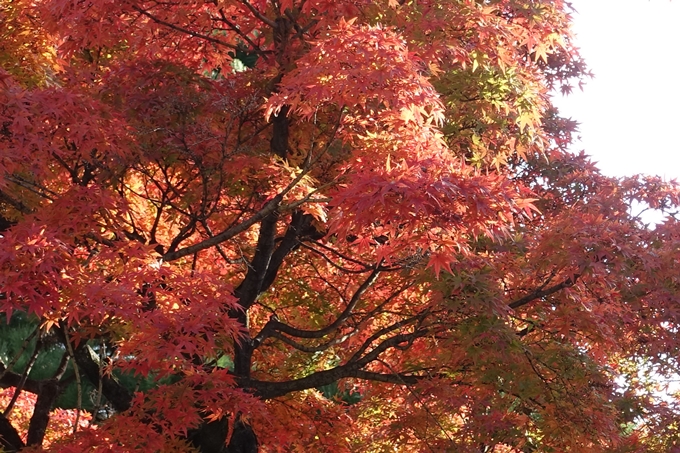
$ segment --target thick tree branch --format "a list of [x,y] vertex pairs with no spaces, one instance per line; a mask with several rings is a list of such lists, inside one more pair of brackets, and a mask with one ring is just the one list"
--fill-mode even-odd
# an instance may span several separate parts
[[270,142],[270,148],[272,152],[283,159],[286,159],[289,146],[289,131],[290,119],[288,118],[289,106],[282,106],[280,111],[270,117],[270,121],[273,126],[272,136]]
[[[256,250],[244,279],[234,292],[239,301],[239,307],[230,309],[229,315],[246,329],[248,325],[247,310],[257,299],[263,288],[263,284],[275,246],[276,227],[279,216],[278,211],[273,211],[261,221]],[[245,332],[240,339],[234,346],[234,371],[237,376],[246,377],[250,376],[252,354],[254,349],[254,344],[251,337]]]
[[568,288],[574,285],[580,276],[580,274],[575,274],[562,282],[544,290],[537,290],[523,297],[512,302],[508,305],[510,308],[515,309],[530,303],[536,300],[553,294],[563,289]]
[[25,446],[18,432],[4,415],[0,414],[0,446],[4,452],[9,453],[17,452],[25,447]]
[[57,379],[54,378],[41,382],[40,389],[34,408],[32,417],[31,418],[27,435],[27,445],[41,445],[43,441],[50,418],[50,413],[56,400],[59,395],[61,389]]
[[[23,375],[18,373],[7,370],[4,364],[0,362],[0,388],[17,387],[23,379]],[[23,389],[31,393],[38,394],[40,389],[40,382],[32,379],[26,379],[23,385]]]
[[124,387],[112,377],[101,373],[98,355],[93,351],[91,347],[85,345],[75,349],[74,355],[80,371],[88,378],[95,388],[102,388],[103,394],[111,404],[116,411],[121,412],[128,410],[131,406],[132,398],[128,390]]
[[245,231],[255,224],[261,221],[276,210],[283,198],[284,191],[265,204],[263,208],[255,214],[243,222],[198,243],[163,255],[162,259],[167,262],[176,260],[185,256],[191,255],[224,242]]
[[239,304],[244,310],[250,307],[254,302],[263,289],[263,284],[270,265],[275,246],[275,241],[276,227],[279,217],[278,213],[274,211],[262,221],[255,253],[251,262],[246,276],[239,286],[235,289],[235,295],[239,300]]
[[284,236],[276,249],[273,253],[262,284],[262,290],[269,288],[274,281],[278,272],[282,265],[285,258],[294,250],[301,245],[303,239],[309,237],[313,239],[317,239],[319,235],[324,234],[318,232],[311,226],[313,217],[300,211],[295,211],[292,215],[292,219]]
[[412,341],[427,334],[426,329],[408,334],[396,335],[385,340],[368,354],[355,362],[349,362],[343,365],[327,370],[319,371],[302,378],[283,382],[270,382],[251,379],[242,379],[240,383],[245,388],[252,388],[256,395],[263,399],[269,399],[285,395],[289,393],[327,385],[345,378],[358,378],[398,384],[412,384],[419,378],[415,375],[403,374],[389,375],[371,372],[361,369],[371,362],[377,359],[380,354],[390,348],[403,343]]
[[53,408],[58,397],[66,384],[65,382],[59,382],[66,370],[69,362],[70,356],[68,353],[64,353],[60,362],[52,378],[41,382],[34,410],[30,420],[27,432],[27,445],[42,445],[50,418],[50,412]]

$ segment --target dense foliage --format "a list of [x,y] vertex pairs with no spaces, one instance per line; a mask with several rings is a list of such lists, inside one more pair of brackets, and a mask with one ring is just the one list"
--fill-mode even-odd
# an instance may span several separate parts
[[[558,116],[549,93],[579,85],[588,74],[572,43],[569,2],[561,0],[90,0],[0,0],[0,314],[0,385],[3,389],[0,442],[5,451],[139,452],[665,452],[677,449],[678,409],[673,394],[660,392],[678,367],[680,227],[672,215],[680,202],[677,186],[647,176],[615,179],[602,176],[586,156],[567,152],[576,123]],[[668,213],[666,221],[651,229],[636,211],[644,207]]]

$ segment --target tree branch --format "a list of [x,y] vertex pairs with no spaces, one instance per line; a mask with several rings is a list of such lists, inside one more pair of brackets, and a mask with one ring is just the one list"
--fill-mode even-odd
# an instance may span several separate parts
[[190,36],[198,38],[232,49],[238,49],[237,46],[223,41],[219,39],[200,33],[190,30],[184,28],[161,19],[136,5],[132,5],[132,8],[136,11],[152,20],[154,22]]
[[34,211],[28,207],[21,201],[15,199],[3,191],[0,190],[0,201],[3,201],[7,203],[23,214],[29,214]]
[[280,340],[285,343],[302,352],[313,353],[323,351],[333,346],[341,343],[358,333],[357,328],[351,332],[323,343],[315,346],[307,346],[293,340],[277,331],[271,331],[270,336]]
[[250,45],[251,49],[266,60],[268,60],[268,57],[265,52],[263,52],[255,42],[234,23],[227,18],[222,7],[219,10],[220,18],[215,18],[215,20],[219,20],[223,22],[228,26]]
[[284,196],[296,186],[307,174],[310,169],[306,169],[298,174],[295,179],[288,184],[282,191],[264,205],[262,209],[245,221],[226,230],[214,236],[204,240],[198,243],[170,253],[163,255],[162,259],[167,262],[176,260],[185,256],[192,255],[202,250],[212,247],[228,240],[240,233],[245,231],[257,222],[261,221],[279,208],[281,202]]
[[[23,375],[15,372],[9,371],[4,364],[0,362],[0,388],[17,387],[23,379]],[[32,379],[26,379],[23,385],[23,389],[31,393],[38,394],[40,389],[40,382]]]
[[8,418],[18,398],[23,390],[24,386],[34,364],[43,345],[42,337],[42,333],[39,333],[37,341],[33,351],[26,365],[20,381],[15,387],[14,393],[10,401],[4,411],[3,415]]
[[406,334],[398,334],[383,341],[369,352],[367,354],[353,362],[348,362],[356,365],[360,368],[373,361],[378,359],[379,355],[386,351],[387,349],[398,346],[404,343],[408,343],[410,345],[415,339],[420,338],[431,332],[427,329],[422,329]]
[[425,376],[402,373],[394,373],[388,374],[372,372],[361,370],[357,370],[353,377],[365,380],[382,382],[400,385],[413,385],[423,379],[430,378],[430,376]]
[[256,341],[260,342],[270,336],[272,329],[299,338],[322,338],[338,329],[351,315],[361,297],[370,286],[377,280],[380,271],[377,267],[364,281],[355,292],[352,298],[345,309],[332,323],[321,329],[317,330],[304,330],[295,328],[286,324],[282,323],[275,318],[270,319],[256,338]]
[[11,453],[17,452],[24,448],[25,446],[18,432],[4,415],[0,414],[0,446],[4,452]]
[[247,7],[256,18],[272,28],[276,28],[277,24],[273,21],[265,16],[251,4],[246,0],[241,0],[241,3]]
[[60,387],[57,379],[53,379],[55,378],[40,382],[40,389],[30,421],[27,437],[27,445],[41,445],[43,441],[50,418],[50,412],[60,392]]
[[300,211],[295,211],[292,215],[291,221],[282,240],[277,248],[273,253],[263,281],[262,290],[269,288],[275,279],[278,272],[286,257],[301,244],[303,238],[312,236],[319,233],[311,226],[313,217]]
[[[319,371],[299,379],[280,382],[270,382],[251,379],[242,380],[241,383],[244,388],[254,389],[255,395],[263,399],[269,399],[279,397],[292,392],[321,387],[345,378],[355,378],[390,383],[399,385],[412,384],[426,377],[407,373],[391,374],[385,374],[367,371],[360,369],[373,359],[362,364],[356,363],[350,363],[327,370]],[[403,342],[403,335],[390,338],[393,342]],[[390,347],[385,345],[384,349]]]
[[100,369],[99,358],[90,346],[85,345],[75,349],[74,355],[80,371],[88,378],[95,388],[99,388],[101,386],[103,394],[117,412],[122,412],[129,409],[132,401],[132,397],[126,388],[119,383],[113,377],[100,373]]
[[408,318],[394,323],[379,330],[365,340],[361,347],[355,352],[349,360],[349,362],[353,362],[358,361],[361,356],[370,346],[373,342],[386,335],[397,330],[422,319],[422,313],[421,315]]
[[283,194],[279,194],[271,200],[265,204],[263,208],[255,214],[241,223],[213,236],[193,245],[163,255],[162,259],[167,262],[175,260],[198,252],[222,243],[243,232],[275,211],[278,207],[283,198]]
[[255,253],[249,266],[248,271],[244,279],[234,292],[235,296],[239,299],[239,303],[244,310],[250,307],[254,302],[263,289],[263,285],[270,265],[275,246],[275,241],[276,227],[279,217],[278,212],[274,211],[263,219],[260,228],[258,240]]
[[553,294],[563,289],[568,288],[574,285],[580,276],[580,274],[575,274],[562,282],[544,290],[537,290],[530,293],[523,297],[512,302],[508,305],[510,308],[515,309],[530,303],[537,299],[539,299]]

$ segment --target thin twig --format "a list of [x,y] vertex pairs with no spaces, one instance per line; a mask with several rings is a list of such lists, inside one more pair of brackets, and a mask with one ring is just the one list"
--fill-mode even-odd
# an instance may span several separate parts
[[38,325],[33,331],[23,342],[19,349],[17,353],[0,374],[0,379],[2,379],[9,370],[11,370],[18,361],[32,340],[35,335],[39,332],[40,328]]
[[241,37],[250,45],[252,50],[256,53],[261,56],[267,61],[269,61],[269,57],[259,47],[255,42],[234,23],[229,20],[226,16],[222,7],[219,11],[221,17],[217,20],[223,21],[226,24]]
[[[385,366],[396,376],[400,379],[409,391],[418,402],[422,408],[429,416],[440,429],[449,441],[453,444],[454,440],[440,422],[429,409],[417,393],[413,390],[409,384],[405,382],[397,372],[386,362],[378,357],[377,361],[381,362]],[[428,447],[433,453],[435,451],[426,439],[422,439]]]
[[3,413],[4,418],[8,418],[19,396],[23,390],[23,388],[35,362],[42,346],[41,336],[39,336],[36,345],[32,354],[27,363],[26,367],[18,384],[15,388],[15,391],[11,399]]
[[218,45],[237,50],[238,46],[225,42],[221,40],[201,33],[186,29],[161,19],[136,5],[132,5],[132,9],[149,18],[153,21],[159,24],[193,37],[200,38]]

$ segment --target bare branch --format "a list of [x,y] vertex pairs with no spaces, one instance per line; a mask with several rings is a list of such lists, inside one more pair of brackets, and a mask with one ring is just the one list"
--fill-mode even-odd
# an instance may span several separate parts
[[377,360],[380,355],[388,349],[399,346],[405,343],[409,345],[413,343],[414,340],[426,336],[431,332],[427,329],[420,329],[411,333],[395,335],[383,341],[374,348],[368,353],[354,362],[348,362],[356,364],[360,368],[375,360]]
[[335,262],[324,253],[306,244],[301,244],[302,247],[320,256],[327,262],[337,269],[343,272],[353,274],[360,274],[368,272],[374,268],[367,266],[360,270],[348,269]]
[[41,349],[43,344],[42,339],[42,333],[40,333],[32,354],[31,355],[26,365],[23,373],[21,379],[15,387],[14,393],[10,401],[4,411],[3,415],[8,418],[18,398],[23,390],[25,384]]
[[262,220],[277,209],[279,204],[283,198],[281,194],[268,201],[262,209],[248,219],[239,224],[232,227],[216,235],[206,239],[198,243],[178,250],[170,253],[167,253],[162,257],[164,261],[169,262],[198,252],[217,245],[230,239],[240,233],[245,231],[253,225]]

